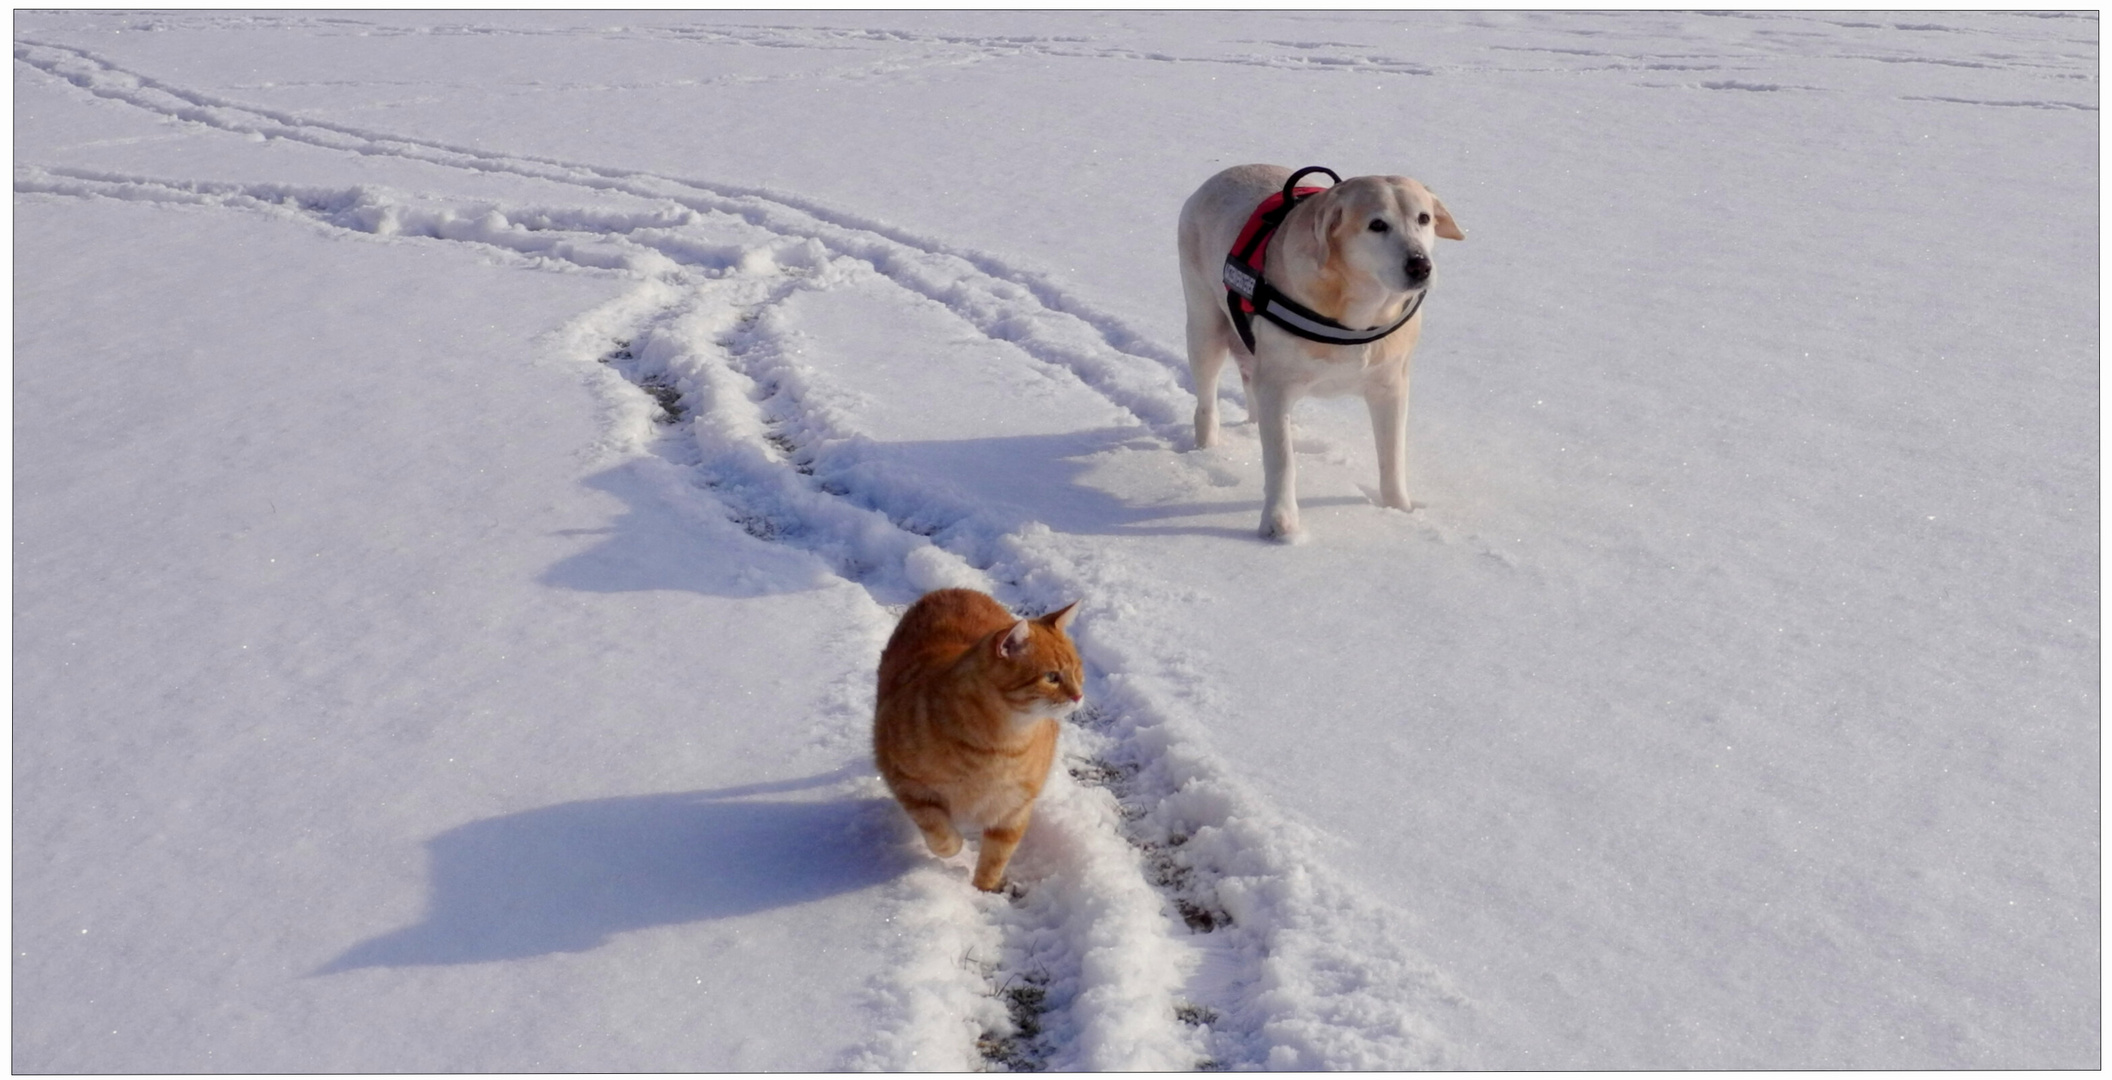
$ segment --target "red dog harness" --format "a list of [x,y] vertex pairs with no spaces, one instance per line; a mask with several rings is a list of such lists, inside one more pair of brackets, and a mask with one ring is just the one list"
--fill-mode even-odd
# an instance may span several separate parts
[[1274,288],[1265,280],[1264,269],[1268,242],[1299,200],[1327,189],[1316,187],[1295,187],[1297,181],[1311,173],[1324,173],[1339,184],[1341,179],[1329,168],[1314,166],[1301,169],[1288,177],[1281,192],[1267,197],[1249,217],[1224,265],[1222,275],[1227,291],[1228,310],[1244,345],[1251,354],[1255,346],[1251,317],[1258,313],[1294,336],[1334,345],[1360,345],[1379,340],[1398,330],[1418,311],[1427,290],[1418,293],[1397,321],[1387,327],[1355,330],[1309,309]]

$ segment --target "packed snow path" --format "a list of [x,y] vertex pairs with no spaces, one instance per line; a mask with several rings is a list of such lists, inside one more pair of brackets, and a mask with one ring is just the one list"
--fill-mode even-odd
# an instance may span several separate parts
[[[816,693],[789,760],[829,766],[796,778],[781,771],[711,791],[532,804],[525,810],[411,834],[428,841],[427,909],[370,926],[296,974],[322,981],[601,949],[627,932],[764,914],[789,935],[845,940],[861,990],[830,987],[828,967],[782,956],[860,1026],[825,1060],[784,1037],[693,1041],[697,1058],[594,1056],[526,1061],[475,1036],[363,1052],[317,1044],[308,1063],[336,1068],[711,1067],[1093,1068],[2033,1064],[2094,1044],[2092,767],[2067,767],[2057,749],[2087,738],[2095,572],[2087,563],[2089,454],[2050,452],[2086,419],[2084,344],[2050,345],[2011,381],[1968,364],[1944,367],[1996,416],[1953,417],[1957,446],[1928,445],[1914,419],[1947,393],[1896,372],[1903,353],[1848,378],[1861,392],[1812,399],[1789,373],[1785,353],[1745,338],[1695,337],[1743,355],[1729,385],[1625,356],[1598,377],[1630,395],[1605,420],[1535,397],[1520,413],[1418,404],[1428,505],[1409,516],[1375,508],[1363,432],[1340,411],[1308,410],[1300,445],[1319,551],[1284,552],[1248,541],[1259,470],[1249,427],[1221,451],[1187,452],[1182,374],[1167,309],[877,209],[473,138],[418,135],[325,108],[265,105],[125,59],[90,28],[17,26],[18,95],[170,124],[225,154],[136,166],[17,153],[18,207],[230,214],[301,234],[586,279],[616,291],[557,320],[535,348],[544,373],[568,371],[597,395],[590,484],[631,502],[630,526],[556,561],[536,580],[547,589],[668,589],[682,577],[611,582],[611,566],[657,565],[658,547],[694,543],[733,594],[814,593],[782,640]],[[1014,896],[977,895],[958,861],[924,855],[862,763],[871,664],[894,619],[922,591],[970,585],[1027,612],[1081,598],[1091,709],[1068,729],[1059,773],[1015,866]],[[492,21],[453,29],[526,47],[596,41],[753,48],[828,58],[833,80],[1023,58],[1426,77],[1431,65],[1316,41],[1212,57],[1113,47],[1089,37],[647,25],[589,34]],[[88,982],[45,1002],[17,997],[17,1068],[292,1067],[231,1035],[222,1057],[119,1039],[98,1052],[68,1030],[94,1011]],[[1429,381],[1497,401],[1541,393],[1613,403],[1586,378],[1514,362],[1504,383],[1490,369],[1531,340],[1501,333],[1502,297],[1467,268],[1435,325],[1483,374]],[[1490,48],[1580,58],[1702,90],[1820,92],[1814,86],[1705,76],[1768,67],[1767,50],[1576,49],[1560,25],[1506,36]],[[2075,58],[2060,31],[1945,30],[1994,36],[2034,58],[1858,55],[1846,40],[1824,57],[2052,73],[2040,98],[1977,99],[1979,108],[2088,111],[2056,92]],[[384,19],[152,16],[151,25],[212,41],[218,33],[278,35],[313,45],[346,29],[418,37]],[[721,892],[667,850],[730,831],[760,865],[786,851],[780,885]],[[1933,490],[1965,491],[2000,513],[1943,531],[1888,532]],[[2008,283],[1993,291],[2049,326],[2095,333],[2074,296]],[[17,818],[44,829],[63,788],[29,740]],[[1928,558],[1968,560],[1990,582],[1925,605]],[[1963,107],[1976,99],[1913,79],[1879,87],[1892,108]],[[1778,346],[1857,347],[1864,330],[1816,320]],[[1762,307],[1809,284],[1766,274],[1718,315]],[[32,908],[67,879],[41,852],[17,871]],[[2040,906],[1997,931],[1983,903],[1998,882]],[[1633,293],[1681,295],[1629,235]],[[861,905],[894,930],[886,942],[846,936]],[[655,1002],[709,1029],[740,1009]],[[1935,652],[1938,689],[1886,670]],[[295,148],[298,175],[232,180]],[[1895,268],[1889,318],[1920,280]],[[1713,499],[1691,470],[1747,489]],[[31,621],[64,609],[32,586]],[[1853,37],[1856,28],[1794,23],[1796,33]],[[1969,357],[1985,332],[1946,324]]]

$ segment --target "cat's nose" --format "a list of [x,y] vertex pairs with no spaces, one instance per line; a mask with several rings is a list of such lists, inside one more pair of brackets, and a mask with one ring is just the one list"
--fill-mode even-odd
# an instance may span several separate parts
[[1075,703],[1082,702],[1082,691],[1070,693],[1070,699]]

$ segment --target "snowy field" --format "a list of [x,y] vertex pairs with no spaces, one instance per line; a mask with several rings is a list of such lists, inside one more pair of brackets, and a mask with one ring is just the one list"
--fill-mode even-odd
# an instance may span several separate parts
[[[13,1069],[36,1072],[1140,1068],[2096,1068],[2100,1063],[2099,22],[2086,14],[28,13],[15,13]],[[1173,233],[1180,201],[1220,167],[1253,161],[1419,177],[1469,234],[1441,248],[1414,383],[1409,514],[1381,509],[1363,404],[1308,401],[1295,416],[1308,544],[1261,543],[1257,442],[1231,379],[1224,446],[1193,450]],[[875,778],[867,750],[874,663],[897,614],[923,590],[956,583],[1033,612],[1078,598],[1089,695],[1014,868],[1019,898],[974,893],[964,858],[933,860]]]

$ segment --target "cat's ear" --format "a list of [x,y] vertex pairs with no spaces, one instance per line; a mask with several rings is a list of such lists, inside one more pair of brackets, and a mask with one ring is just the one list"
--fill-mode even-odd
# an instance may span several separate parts
[[1067,631],[1068,626],[1075,616],[1081,600],[1073,602],[1063,608],[1042,617],[1040,621],[1059,631]]
[[1030,626],[1026,620],[1018,620],[1009,632],[996,639],[995,650],[997,656],[1004,659],[1014,659],[1025,651],[1030,640]]

